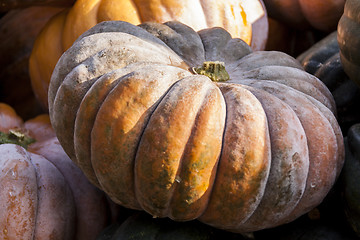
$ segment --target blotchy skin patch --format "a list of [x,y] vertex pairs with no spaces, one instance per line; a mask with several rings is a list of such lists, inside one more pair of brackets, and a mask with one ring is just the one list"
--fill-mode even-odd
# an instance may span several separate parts
[[1,188],[0,195],[0,239],[33,239],[38,205],[36,171],[30,160],[30,157],[26,151],[22,147],[12,144],[2,144],[0,147],[0,152],[1,156],[7,156],[7,158],[0,158],[0,184]]

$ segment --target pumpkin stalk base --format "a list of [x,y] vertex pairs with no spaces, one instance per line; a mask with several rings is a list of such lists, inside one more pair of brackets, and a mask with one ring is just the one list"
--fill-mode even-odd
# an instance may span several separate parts
[[13,129],[6,133],[0,132],[0,144],[4,144],[8,143],[15,144],[19,145],[27,149],[27,146],[35,142],[35,140],[19,130],[15,129]]
[[217,82],[223,82],[229,80],[230,77],[225,68],[225,64],[223,62],[217,61],[207,61],[203,63],[203,66],[196,68],[192,68],[192,71],[197,74],[203,75],[209,77],[212,81]]

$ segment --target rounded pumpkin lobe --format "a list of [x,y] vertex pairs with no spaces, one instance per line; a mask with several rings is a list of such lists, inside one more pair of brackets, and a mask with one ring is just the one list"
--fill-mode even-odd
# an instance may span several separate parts
[[217,61],[205,61],[202,66],[197,68],[192,68],[192,71],[198,74],[207,76],[208,77],[213,81],[216,82],[223,82],[229,80],[230,77],[225,68],[225,64],[223,62]]
[[201,76],[191,76],[182,79],[175,84],[161,101],[151,116],[140,141],[135,161],[135,182],[136,196],[142,208],[154,216],[163,217],[170,216],[175,219],[188,220],[197,218],[203,211],[207,204],[215,176],[215,171],[221,149],[222,138],[225,121],[225,103],[219,90],[208,78]]

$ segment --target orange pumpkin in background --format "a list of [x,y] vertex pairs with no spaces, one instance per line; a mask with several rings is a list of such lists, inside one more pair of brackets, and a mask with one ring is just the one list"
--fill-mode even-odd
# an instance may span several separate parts
[[268,39],[265,50],[270,51],[281,51],[286,53],[294,57],[296,57],[308,49],[328,34],[312,28],[311,29],[301,30],[290,26],[283,22],[270,17],[268,18],[269,26],[269,30]]
[[58,60],[64,51],[68,49],[81,34],[95,25],[100,22],[110,20],[120,20],[129,22],[136,25],[148,21],[163,22],[171,20],[178,20],[190,26],[196,30],[217,26],[225,28],[232,36],[241,38],[255,50],[263,50],[267,41],[268,27],[267,14],[262,0],[245,1],[241,0],[232,1],[228,0],[216,1],[205,0],[200,2],[188,0],[179,1],[167,0],[165,1],[153,0],[79,0],[71,8],[61,13],[52,19],[45,27],[36,40],[30,59],[30,74],[32,86],[36,96],[45,109],[47,109],[47,91],[52,72]]
[[335,30],[338,22],[343,12],[344,6],[346,0],[264,0],[265,5],[269,16],[273,18],[281,21],[295,28],[299,29],[314,28],[323,31],[329,32]]
[[6,13],[0,20],[0,69],[0,102],[4,102],[12,106],[23,119],[28,119],[34,117],[41,112],[43,112],[33,93],[30,80],[28,67],[29,63],[29,59],[35,39],[41,30],[51,17],[60,12],[63,8],[48,7],[42,6],[12,10]]

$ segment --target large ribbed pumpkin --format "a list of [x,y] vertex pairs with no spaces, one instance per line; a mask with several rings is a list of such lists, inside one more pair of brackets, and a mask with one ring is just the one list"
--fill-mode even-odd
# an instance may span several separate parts
[[340,52],[340,58],[344,69],[350,79],[357,83],[358,86],[360,86],[360,56],[359,52],[360,46],[360,0],[347,0],[344,8],[344,12],[339,22],[337,30],[338,34],[337,39],[339,44]]
[[304,71],[297,60],[281,52],[252,51],[250,47],[240,39],[234,38],[223,28],[210,28],[197,31],[179,22],[155,23],[144,23],[138,26],[119,21],[110,21],[98,24],[83,35],[62,56],[56,66],[49,86],[49,109],[51,120],[60,142],[70,157],[85,173],[91,181],[105,191],[115,202],[132,209],[142,209],[157,217],[168,217],[181,221],[197,219],[216,227],[238,232],[252,231],[275,226],[292,220],[310,210],[320,203],[334,183],[343,165],[344,154],[342,134],[333,112],[336,106],[330,92],[320,80]]
[[110,223],[110,206],[115,205],[108,201],[104,193],[92,185],[77,166],[70,160],[60,145],[50,124],[49,116],[45,113],[25,122],[18,116],[12,107],[0,102],[0,230],[0,239],[20,239],[87,240],[95,239],[96,235],[106,226]]
[[181,21],[197,30],[205,28],[218,26],[226,29],[235,37],[239,37],[251,45],[253,49],[257,50],[264,49],[267,40],[268,28],[267,15],[262,0],[245,1],[241,0],[203,1],[193,1],[189,0],[175,1],[169,0],[163,1],[151,0],[77,0],[72,8],[63,12],[51,20],[45,27],[36,40],[30,59],[30,74],[31,80],[35,94],[46,110],[47,108],[47,91],[52,72],[56,63],[64,51],[69,48],[78,37],[84,32],[98,23],[107,20],[120,20],[129,22],[133,24],[139,24],[146,21],[150,21],[163,22],[173,20]]

